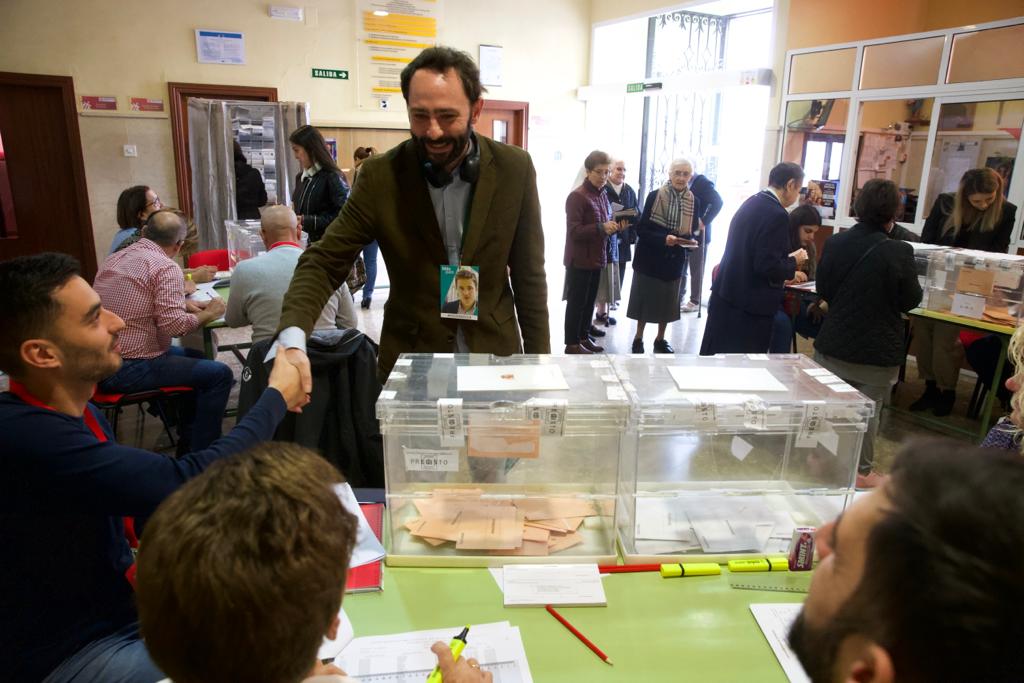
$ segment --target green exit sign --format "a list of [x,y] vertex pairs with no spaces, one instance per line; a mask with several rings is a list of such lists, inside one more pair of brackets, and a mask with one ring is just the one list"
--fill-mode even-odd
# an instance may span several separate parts
[[349,74],[348,70],[320,68],[312,68],[312,78],[318,78],[348,80],[349,78]]
[[627,84],[626,88],[626,92],[629,93],[643,92],[645,89],[645,85],[642,81],[638,83],[631,83]]

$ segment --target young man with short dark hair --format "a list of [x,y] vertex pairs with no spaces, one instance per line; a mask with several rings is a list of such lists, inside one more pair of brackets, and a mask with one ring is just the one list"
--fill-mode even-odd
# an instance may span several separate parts
[[889,479],[879,489],[854,503],[836,521],[818,529],[820,559],[803,610],[790,631],[790,643],[813,682],[856,681],[860,683],[898,681],[1024,681],[1024,622],[1019,615],[1024,596],[1021,568],[1024,564],[1024,501],[1024,462],[1018,453],[970,448],[950,440],[911,443],[895,460]]
[[[215,683],[240,680],[247,683],[352,682],[337,666],[321,664],[316,657],[323,637],[336,638],[347,570],[357,532],[357,519],[345,510],[332,487],[342,480],[337,470],[314,452],[289,443],[265,444],[219,462],[168,498],[150,520],[139,556],[138,593],[141,628],[154,661],[174,680],[180,683]],[[492,677],[474,666],[475,659],[453,661],[447,645],[439,642],[444,683],[487,683]]]
[[5,680],[73,681],[81,683],[118,680],[155,681],[163,677],[148,658],[137,629],[133,590],[133,556],[126,537],[124,517],[147,518],[166,496],[213,461],[270,438],[288,408],[296,409],[307,402],[296,370],[288,363],[276,362],[266,392],[234,430],[207,449],[177,459],[117,444],[105,418],[89,401],[97,382],[120,368],[119,336],[125,322],[103,307],[99,296],[79,274],[79,264],[68,255],[47,253],[0,262],[0,287],[5,301],[0,310],[0,369],[10,376],[10,392],[0,393],[0,531],[5,559],[0,564],[0,671]]

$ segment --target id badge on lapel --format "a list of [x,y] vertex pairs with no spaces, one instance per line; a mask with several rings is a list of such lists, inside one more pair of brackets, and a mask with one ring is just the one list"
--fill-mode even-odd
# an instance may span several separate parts
[[466,265],[441,265],[440,270],[440,291],[439,295],[440,309],[440,317],[447,318],[474,321],[479,319],[478,305],[479,281],[479,267]]

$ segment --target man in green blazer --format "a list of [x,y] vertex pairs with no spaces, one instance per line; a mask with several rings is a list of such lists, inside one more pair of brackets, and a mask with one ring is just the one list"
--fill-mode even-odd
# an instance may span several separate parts
[[[526,151],[471,133],[483,106],[478,69],[467,53],[439,46],[424,51],[402,71],[401,83],[409,114],[411,139],[363,163],[350,197],[321,240],[302,255],[284,300],[278,338],[294,364],[308,368],[303,344],[329,295],[342,283],[362,247],[376,239],[388,268],[392,286],[382,328],[378,370],[383,381],[402,352],[550,353],[550,342],[542,228],[535,170]],[[461,266],[479,268],[478,320],[442,319],[441,267]]]

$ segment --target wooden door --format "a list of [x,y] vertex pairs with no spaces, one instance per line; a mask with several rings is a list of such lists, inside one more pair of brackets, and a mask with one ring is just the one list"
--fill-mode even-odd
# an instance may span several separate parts
[[478,133],[497,141],[527,149],[527,138],[529,114],[529,104],[525,102],[493,100],[484,99],[484,106],[477,124],[474,129]]
[[0,260],[47,251],[58,251],[72,255],[81,263],[84,277],[91,280],[96,270],[96,253],[92,229],[73,81],[71,77],[0,72],[0,182],[0,216]]
[[178,209],[192,215],[191,174],[188,129],[188,98],[193,97],[222,100],[239,100],[273,102],[278,101],[276,88],[201,84],[173,82],[168,83],[175,167],[176,183],[178,195]]

